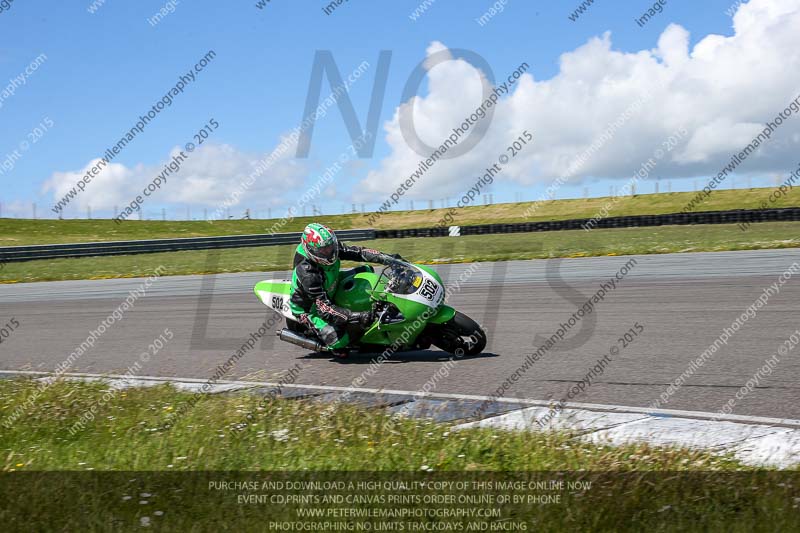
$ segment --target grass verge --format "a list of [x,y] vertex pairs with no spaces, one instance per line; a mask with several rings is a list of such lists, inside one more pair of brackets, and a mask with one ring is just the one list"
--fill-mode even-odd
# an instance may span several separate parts
[[[735,225],[666,226],[645,228],[598,229],[587,232],[582,230],[494,235],[413,239],[385,239],[361,242],[357,244],[399,253],[409,260],[428,263],[511,260],[609,255],[651,254],[681,252],[717,251],[800,247],[800,222],[770,222],[754,224],[745,233]],[[25,282],[54,280],[91,279],[146,276],[163,264],[167,275],[286,270],[290,269],[295,245],[282,246],[231,249],[219,251],[191,251],[121,256],[32,261],[5,264],[0,272],[0,282]]]
[[[121,390],[103,398],[109,386],[98,383],[60,382],[48,388],[27,412],[26,416],[0,436],[0,449],[5,450],[2,471],[59,470],[137,470],[162,471],[228,470],[237,471],[283,470],[418,471],[425,465],[436,471],[595,470],[731,470],[740,466],[725,458],[684,450],[653,449],[646,446],[606,447],[572,441],[569,436],[546,433],[502,433],[478,428],[453,433],[449,425],[410,419],[390,423],[390,418],[378,410],[364,410],[344,403],[337,406],[328,417],[325,405],[315,401],[275,400],[261,403],[258,395],[209,395],[188,410],[184,407],[195,395],[166,386]],[[0,403],[6,416],[34,392],[38,381],[0,379]],[[76,432],[70,431],[83,415],[94,408],[94,419]],[[256,413],[251,425],[242,423],[248,413]],[[182,412],[184,416],[172,418],[172,411]]]
[[[175,421],[169,416],[195,397],[167,386],[110,392],[105,384],[59,382],[44,390],[19,422],[0,433],[4,459],[0,479],[0,520],[12,530],[32,530],[127,529],[146,524],[166,530],[275,530],[274,524],[324,519],[329,526],[312,526],[306,531],[359,530],[335,528],[331,525],[358,522],[345,509],[407,509],[409,522],[462,524],[459,529],[417,529],[463,531],[471,524],[506,522],[518,526],[512,530],[558,531],[570,525],[586,530],[651,530],[797,530],[799,526],[797,472],[767,473],[745,468],[731,459],[690,450],[633,445],[612,447],[576,441],[570,434],[505,432],[482,429],[454,431],[450,425],[421,420],[392,419],[383,412],[341,404],[330,410],[312,400],[262,400],[258,395],[218,395],[205,397]],[[0,404],[4,418],[32,394],[39,383],[28,380],[0,380]],[[453,516],[440,509],[483,509],[490,517]],[[301,516],[308,507],[334,511],[317,519]],[[88,411],[95,417],[80,430],[70,431]],[[426,486],[419,483],[468,482],[466,489],[451,485]],[[305,481],[336,483],[332,486],[286,485]],[[550,483],[551,489],[531,489],[536,481]],[[357,484],[377,480],[382,486],[369,488]],[[549,503],[528,500],[530,496],[548,496]],[[500,489],[499,482],[529,483]],[[241,424],[248,411],[256,414],[249,424]],[[391,495],[407,497],[402,503],[388,501]],[[483,499],[458,501],[459,494]],[[245,481],[256,485],[220,485]],[[386,520],[378,513],[367,520]],[[454,499],[449,503],[441,498],[449,493]],[[284,487],[262,484],[283,481]],[[425,493],[439,499],[425,502]]]
[[[118,225],[110,220],[42,220],[0,219],[0,246],[65,243],[250,234],[277,232],[301,231],[311,221],[326,223],[334,229],[368,228],[391,229],[434,226],[450,209],[429,209],[410,211],[392,211],[383,214],[371,224],[368,220],[369,213],[308,217],[298,217],[279,224],[277,220],[227,220],[210,223],[205,221],[127,221]],[[533,202],[501,204],[465,207],[457,211],[453,224],[467,225],[589,218],[595,216],[603,207],[612,202],[609,216],[659,214],[679,212],[695,196],[695,192],[650,194],[618,198],[615,204],[610,197],[548,201],[540,204],[530,213]],[[700,205],[696,206],[695,211],[760,208],[762,202],[767,200],[773,189],[769,188],[716,191]],[[785,207],[800,206],[800,196],[788,194],[777,201],[770,207]]]

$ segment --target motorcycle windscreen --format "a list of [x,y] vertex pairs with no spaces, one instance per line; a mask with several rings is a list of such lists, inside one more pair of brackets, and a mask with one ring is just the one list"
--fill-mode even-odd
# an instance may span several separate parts
[[444,301],[444,287],[431,275],[423,270],[414,267],[410,267],[404,272],[393,278],[391,283],[386,286],[396,297],[416,302],[435,309]]

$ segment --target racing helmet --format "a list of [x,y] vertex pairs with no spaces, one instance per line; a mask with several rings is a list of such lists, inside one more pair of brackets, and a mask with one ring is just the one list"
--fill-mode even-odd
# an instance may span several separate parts
[[302,245],[307,257],[311,260],[322,265],[332,265],[338,260],[338,239],[332,230],[323,224],[315,223],[310,223],[305,228],[301,240]]

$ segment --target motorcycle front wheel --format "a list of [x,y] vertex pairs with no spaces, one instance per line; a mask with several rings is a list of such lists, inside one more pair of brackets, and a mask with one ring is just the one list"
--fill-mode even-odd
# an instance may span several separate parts
[[487,336],[478,323],[473,320],[466,315],[457,311],[455,315],[451,320],[437,326],[433,336],[432,343],[439,348],[455,355],[466,355],[470,356],[480,354],[485,347],[487,342]]

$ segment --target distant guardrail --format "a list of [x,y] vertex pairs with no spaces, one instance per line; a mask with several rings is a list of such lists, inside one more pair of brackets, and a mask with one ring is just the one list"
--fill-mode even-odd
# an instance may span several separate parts
[[[381,230],[368,229],[350,230],[337,230],[336,234],[341,240],[350,241],[393,238],[438,237],[511,233],[572,230],[580,230],[592,220],[595,228],[616,228],[706,224],[741,224],[776,221],[800,221],[800,208],[737,210],[610,217],[598,220],[590,219],[576,219],[519,223]],[[148,240],[24,246],[0,248],[0,263],[45,259],[135,254],[176,251],[267,246],[298,243],[302,232],[288,233]]]
[[[575,219],[521,223],[489,224],[466,226],[459,226],[389,230],[376,230],[375,239],[387,238],[436,237],[528,232],[574,230],[583,230],[585,225],[591,222],[594,228],[612,228],[645,227],[670,225],[719,224],[730,224],[778,221],[800,221],[800,208],[781,208],[783,209],[738,210],[627,216],[607,217],[599,220],[591,219]],[[456,228],[455,232],[450,228]]]
[[[300,242],[301,232],[290,233],[187,238],[79,243],[47,245],[36,245],[0,248],[0,263],[24,261],[40,259],[48,259],[137,254],[160,252],[268,246],[286,244],[294,244]],[[353,241],[375,239],[375,230],[341,230],[336,232],[341,239]]]

